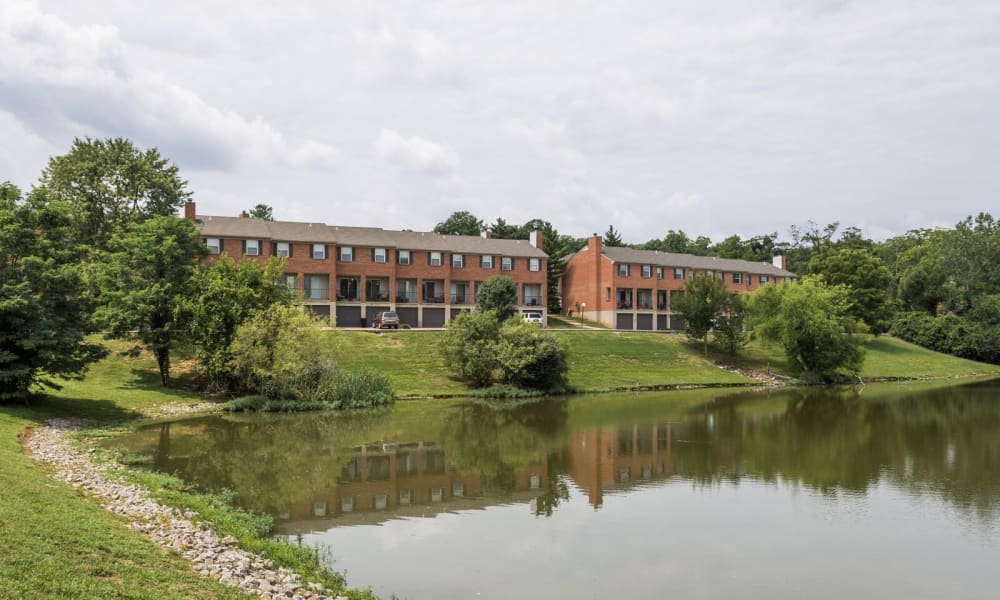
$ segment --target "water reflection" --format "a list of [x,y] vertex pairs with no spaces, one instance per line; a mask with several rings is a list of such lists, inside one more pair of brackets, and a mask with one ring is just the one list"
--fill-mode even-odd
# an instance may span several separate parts
[[988,523],[996,518],[1000,494],[1000,404],[996,382],[954,386],[877,386],[720,395],[711,391],[545,401],[506,409],[460,402],[404,403],[393,409],[344,415],[206,417],[163,423],[141,429],[125,440],[133,452],[149,454],[154,469],[178,473],[205,489],[232,489],[247,507],[276,515],[286,531],[327,528],[332,524],[376,523],[394,517],[422,515],[522,501],[537,515],[551,515],[576,487],[594,508],[601,508],[607,494],[624,494],[635,488],[683,480],[702,487],[736,484],[742,481],[791,482],[824,494],[861,493],[883,482],[912,494],[940,497],[957,509]]

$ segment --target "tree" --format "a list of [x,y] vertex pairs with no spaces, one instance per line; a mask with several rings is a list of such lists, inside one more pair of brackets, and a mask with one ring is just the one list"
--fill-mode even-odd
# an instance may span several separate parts
[[867,330],[863,322],[850,314],[850,291],[844,286],[830,286],[817,276],[806,276],[798,283],[776,286],[764,286],[752,294],[750,301],[750,314],[755,332],[765,340],[781,344],[794,372],[816,381],[831,381],[843,376],[859,374],[864,359],[863,336],[859,335]]
[[201,366],[215,388],[225,389],[231,378],[230,366],[231,360],[230,346],[237,329],[249,316],[274,304],[291,304],[292,294],[282,281],[286,260],[271,257],[263,267],[254,261],[248,260],[237,263],[226,254],[219,259],[202,265],[195,271],[191,280],[189,293],[178,301],[177,318],[183,329],[184,337],[194,345]]
[[78,264],[84,250],[72,240],[69,207],[65,204],[39,201],[40,191],[24,202],[18,189],[7,181],[0,185],[0,403],[15,400],[25,400],[33,387],[60,388],[51,377],[80,378],[88,365],[107,353],[102,346],[85,342],[89,309]]
[[449,216],[446,220],[438,223],[433,230],[435,233],[447,235],[458,235],[479,236],[485,229],[484,222],[476,217],[468,211],[456,211]]
[[605,233],[603,239],[604,245],[610,247],[621,247],[625,245],[618,231],[616,231],[613,225],[609,225],[608,229]]
[[156,357],[163,385],[169,386],[170,353],[180,332],[176,316],[176,309],[190,289],[190,282],[199,261],[207,251],[193,223],[174,216],[158,216],[113,235],[110,246],[111,250],[100,267],[99,280],[101,305],[95,313],[95,318],[107,329],[108,334],[126,337],[135,336],[144,343],[150,345]]
[[879,257],[871,250],[858,247],[832,248],[823,248],[809,260],[809,272],[823,277],[826,282],[833,285],[845,285],[850,291],[850,314],[866,323],[870,330],[877,332],[886,331],[892,312],[889,295],[889,291],[892,281],[892,274]]
[[499,339],[500,321],[493,309],[473,314],[467,313],[461,314],[450,322],[439,343],[439,348],[447,369],[451,371],[458,380],[467,382],[474,387],[486,387],[498,379],[496,353],[496,345]]
[[112,138],[101,140],[76,138],[68,154],[51,158],[40,179],[39,186],[45,188],[51,201],[66,202],[71,206],[73,232],[77,241],[99,249],[106,249],[113,234],[133,224],[155,216],[173,215],[191,196],[179,174],[178,167],[160,155],[157,149],[140,150],[125,138]]
[[254,218],[266,221],[274,221],[272,207],[264,204],[257,204],[249,211],[249,215]]
[[683,294],[676,298],[673,304],[673,309],[686,322],[686,333],[692,340],[701,340],[704,345],[704,352],[707,357],[708,336],[720,316],[729,305],[731,296],[735,293],[728,290],[722,278],[715,278],[701,274],[685,282]]
[[749,334],[744,327],[744,323],[746,315],[746,303],[742,294],[736,293],[731,293],[717,317],[713,330],[713,341],[725,352],[733,356],[749,342]]
[[477,298],[477,309],[483,312],[490,311],[495,313],[499,321],[504,321],[518,312],[517,305],[518,301],[517,292],[517,284],[511,279],[505,276],[499,275],[489,278],[481,284]]
[[502,218],[497,218],[495,222],[486,228],[491,232],[492,237],[500,239],[528,239],[528,234],[524,232],[522,228],[516,225],[508,223]]

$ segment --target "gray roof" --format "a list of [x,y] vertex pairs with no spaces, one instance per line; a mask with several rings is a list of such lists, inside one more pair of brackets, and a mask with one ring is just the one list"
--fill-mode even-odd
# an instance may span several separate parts
[[546,258],[546,254],[526,240],[489,239],[477,236],[443,235],[431,232],[400,231],[369,227],[328,226],[321,223],[305,223],[281,221],[267,221],[251,218],[208,216],[198,215],[197,219],[202,235],[225,238],[264,239],[278,241],[327,243],[365,247],[379,247],[475,254]]
[[669,267],[681,267],[700,270],[735,272],[741,272],[786,277],[795,277],[794,273],[779,268],[770,263],[683,254],[670,253],[647,250],[640,250],[624,247],[611,247],[605,246],[602,253],[616,263],[623,263],[646,264]]

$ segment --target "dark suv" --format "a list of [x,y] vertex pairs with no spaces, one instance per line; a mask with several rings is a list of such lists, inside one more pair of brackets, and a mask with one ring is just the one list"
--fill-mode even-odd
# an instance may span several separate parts
[[399,318],[396,312],[392,311],[386,311],[384,312],[378,313],[372,321],[371,326],[377,329],[389,328],[398,329],[399,325]]

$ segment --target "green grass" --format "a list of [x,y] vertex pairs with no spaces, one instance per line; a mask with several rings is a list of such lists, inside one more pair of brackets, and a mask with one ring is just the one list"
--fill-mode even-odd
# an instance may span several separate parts
[[[869,380],[892,379],[922,379],[956,377],[970,377],[980,375],[1000,375],[1000,366],[981,363],[935,352],[890,336],[880,336],[871,339],[866,345],[866,354],[860,377]],[[768,369],[779,374],[792,375],[788,363],[779,345],[767,345],[755,340],[734,358],[720,353],[710,353],[711,359],[740,366],[762,370]]]
[[[743,385],[751,380],[716,367],[673,335],[624,333],[608,331],[559,331],[554,332],[568,347],[569,385],[574,390],[587,392],[650,386],[707,385]],[[448,377],[437,349],[440,332],[398,332],[375,335],[364,332],[335,331],[330,333],[337,348],[337,365],[350,369],[366,367],[385,373],[390,379],[398,396],[463,395],[470,391],[465,384]]]
[[[154,361],[148,357],[130,358],[119,353],[128,345],[111,341],[112,355],[92,367],[85,380],[67,382],[63,390],[32,402],[32,406],[0,406],[0,537],[4,548],[0,555],[0,598],[245,598],[252,597],[192,572],[188,561],[176,553],[164,552],[140,534],[128,529],[126,523],[71,487],[51,479],[45,469],[25,455],[17,438],[29,427],[54,416],[75,416],[93,420],[97,424],[111,426],[141,416],[141,411],[158,405],[202,402],[206,399],[186,387],[191,382],[182,376],[176,382],[177,388],[161,388]],[[339,576],[319,574],[316,551],[278,542],[263,534],[269,519],[236,509],[222,496],[195,493],[176,479],[139,470],[126,470],[124,478],[146,485],[154,496],[173,506],[194,509],[223,535],[234,535],[242,547],[257,552],[316,581],[337,585]],[[114,431],[96,429],[83,432],[84,439],[114,435]],[[350,590],[349,595],[355,598],[371,597],[367,591]]]

